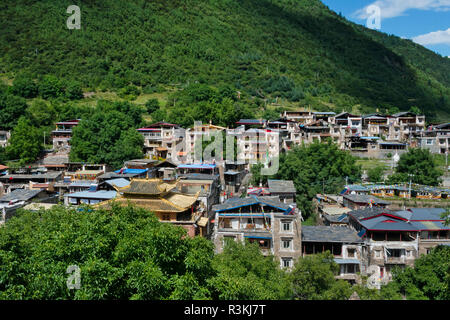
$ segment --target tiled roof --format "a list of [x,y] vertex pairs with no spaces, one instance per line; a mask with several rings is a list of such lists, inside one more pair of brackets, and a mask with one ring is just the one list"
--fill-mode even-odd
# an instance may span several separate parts
[[296,193],[296,190],[294,184],[292,180],[268,180],[268,185],[270,194],[271,193]]
[[30,200],[31,199],[41,192],[41,190],[31,190],[19,189],[15,189],[9,193],[4,195],[0,198],[0,202],[8,202],[13,200],[26,201]]
[[370,195],[364,195],[348,194],[350,195],[345,195],[343,196],[344,198],[356,203],[364,203],[368,204],[371,202],[374,204],[390,205],[390,202],[385,201],[378,198],[374,196]]
[[357,236],[357,233],[349,228],[340,226],[302,226],[302,241],[309,242],[327,242],[350,243],[360,243],[364,241],[361,238]]

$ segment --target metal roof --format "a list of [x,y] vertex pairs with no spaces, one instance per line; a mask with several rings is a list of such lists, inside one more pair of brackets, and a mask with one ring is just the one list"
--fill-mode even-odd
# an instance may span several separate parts
[[360,264],[360,261],[357,259],[345,259],[335,258],[334,261],[338,264]]
[[109,200],[115,198],[117,193],[116,191],[108,191],[102,190],[100,191],[91,192],[87,191],[75,192],[76,193],[65,194],[65,197],[76,198],[83,198],[96,199]]
[[130,181],[126,179],[122,178],[115,178],[117,179],[106,180],[105,182],[110,185],[112,186],[116,186],[120,188],[124,187],[130,184]]
[[263,197],[252,196],[244,198],[238,198],[236,197],[228,199],[222,204],[215,205],[212,207],[213,211],[220,212],[235,209],[242,207],[260,203],[283,210],[287,212],[292,207],[276,199],[278,197]]
[[397,219],[393,217],[381,216],[366,220],[358,221],[362,226],[368,230],[383,231],[417,231],[417,227],[413,224],[411,222],[407,222],[403,220]]

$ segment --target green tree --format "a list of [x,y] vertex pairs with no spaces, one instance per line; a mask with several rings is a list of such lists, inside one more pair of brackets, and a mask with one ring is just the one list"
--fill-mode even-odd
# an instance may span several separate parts
[[38,127],[45,126],[50,126],[55,122],[56,112],[53,106],[49,103],[43,100],[39,99],[35,99],[31,104],[26,110],[26,114],[27,118],[31,120],[34,126]]
[[[186,232],[183,228],[169,224],[160,223],[153,214],[143,209],[113,206],[111,210],[94,210],[87,208],[79,210],[58,206],[48,210],[42,210],[34,212],[22,210],[14,217],[7,221],[6,227],[0,228],[0,299],[151,299],[155,300],[170,299],[202,299],[210,296],[205,279],[213,274],[212,261],[214,253],[212,243],[204,238],[191,238],[186,236]],[[69,290],[66,283],[69,275],[65,272],[71,265],[79,267],[81,278],[80,290]]]
[[56,77],[57,76],[50,75],[46,75],[40,80],[38,85],[39,87],[39,92],[40,96],[44,99],[55,98],[60,96],[64,93],[63,86],[61,80]]
[[340,267],[335,263],[333,255],[328,251],[323,253],[299,258],[299,260],[295,263],[294,268],[290,276],[293,288],[294,298],[301,300],[347,300],[353,292],[349,283],[343,280],[336,280],[335,277]]
[[31,121],[24,117],[21,117],[18,122],[18,124],[14,128],[11,135],[10,144],[6,147],[6,151],[10,159],[18,159],[20,165],[28,164],[36,160],[43,148],[42,141],[39,129],[38,129],[32,125]]
[[257,164],[252,165],[250,169],[250,172],[252,176],[251,181],[252,185],[256,187],[260,186],[260,184],[264,185],[267,183],[268,177],[267,175],[263,175],[261,174],[261,170],[264,166],[265,165],[261,163],[257,163]]
[[409,300],[450,300],[450,247],[446,246],[439,246],[432,249],[431,253],[422,256],[414,262],[414,268],[410,267],[403,269],[397,268],[393,270],[393,281],[387,285],[384,294],[389,293],[388,299],[395,295],[400,295],[404,296]]
[[[438,166],[434,157],[428,149],[411,148],[408,152],[401,155],[394,174],[389,177],[389,182],[409,182],[410,178],[413,183],[436,186],[440,183],[443,172]],[[412,177],[408,176],[412,173]]]
[[25,74],[21,74],[16,77],[13,82],[12,91],[14,95],[20,96],[26,98],[33,98],[37,96],[38,94],[38,87],[36,83],[34,81],[31,76]]
[[213,299],[228,300],[248,300],[291,299],[291,291],[287,274],[281,269],[273,256],[264,256],[256,243],[251,244],[247,242],[243,243],[230,241],[225,244],[223,252],[215,256],[213,262],[214,276],[208,280],[208,285]]
[[383,166],[377,166],[367,170],[367,172],[368,178],[370,182],[380,182],[382,181],[385,169]]
[[24,98],[5,93],[6,94],[0,94],[0,128],[6,130],[10,130],[16,125],[18,120],[21,116],[25,114],[25,110],[27,109],[27,104]]
[[111,165],[116,168],[120,168],[125,160],[142,157],[143,137],[134,129],[142,123],[141,114],[142,110],[135,106],[125,103],[99,103],[92,113],[85,116],[73,130],[70,157],[71,161],[83,161],[97,163],[106,163]]
[[312,211],[311,200],[319,193],[326,193],[333,194],[341,191],[346,182],[355,182],[360,181],[361,173],[361,167],[356,164],[356,159],[347,151],[340,150],[336,144],[329,140],[325,142],[315,142],[311,144],[299,146],[280,156],[279,167],[278,171],[274,176],[276,179],[293,180],[297,192],[296,199],[297,204],[305,218],[308,218]]
[[65,92],[65,96],[69,99],[71,100],[75,100],[82,99],[83,97],[83,93],[82,88],[80,83],[76,81],[69,81],[67,84]]
[[154,98],[150,99],[145,103],[145,105],[146,109],[149,114],[151,114],[156,111],[159,110],[160,107],[158,99]]

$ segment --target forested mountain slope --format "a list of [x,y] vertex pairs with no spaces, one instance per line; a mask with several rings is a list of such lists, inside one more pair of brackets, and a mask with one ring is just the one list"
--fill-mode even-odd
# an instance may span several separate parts
[[339,111],[356,109],[361,112],[383,111],[396,107],[403,111],[417,105],[431,120],[444,121],[450,118],[450,59],[442,57],[412,42],[367,29],[346,20],[330,10],[318,0],[135,0],[126,1],[108,0],[97,1],[91,0],[80,1],[76,4],[81,8],[81,30],[70,30],[66,28],[67,8],[74,1],[52,0],[3,0],[0,4],[0,73],[16,75],[28,71],[36,79],[48,73],[64,79],[80,81],[87,90],[99,89],[118,90],[130,84],[145,88],[150,86],[179,87],[197,81],[214,86],[229,85],[248,97],[262,100],[280,98],[319,110]]

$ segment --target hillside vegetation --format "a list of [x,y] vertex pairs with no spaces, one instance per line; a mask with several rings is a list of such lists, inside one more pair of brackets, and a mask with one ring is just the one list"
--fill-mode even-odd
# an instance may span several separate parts
[[78,81],[85,91],[105,90],[126,93],[134,86],[145,93],[161,92],[173,88],[182,89],[190,83],[198,82],[217,87],[225,85],[241,92],[241,98],[250,101],[261,101],[261,109],[269,102],[284,101],[290,106],[310,107],[316,110],[356,110],[363,112],[394,110],[408,110],[413,106],[419,107],[431,120],[442,121],[450,118],[450,60],[409,41],[367,29],[346,20],[330,10],[318,0],[182,0],[80,1],[81,15],[81,30],[70,30],[66,28],[67,8],[73,1],[42,0],[3,0],[0,4],[0,72],[12,78],[25,72],[38,81],[43,75],[50,74],[66,81]]

